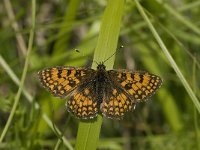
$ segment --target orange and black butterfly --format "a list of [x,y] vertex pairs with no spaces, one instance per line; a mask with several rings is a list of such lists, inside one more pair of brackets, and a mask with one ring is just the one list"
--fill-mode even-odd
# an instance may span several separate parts
[[63,98],[70,96],[70,99],[67,101],[66,106],[69,112],[79,119],[91,119],[97,116],[98,113],[102,113],[104,117],[115,119],[122,119],[125,113],[132,110],[138,102],[141,102],[146,100],[154,94],[157,89],[161,86],[162,82],[161,78],[155,75],[151,74],[147,72],[132,71],[126,70],[106,70],[105,64],[101,63],[97,65],[97,70],[78,67],[68,67],[64,66],[48,68],[38,72],[39,79],[42,84],[49,92],[58,97]]

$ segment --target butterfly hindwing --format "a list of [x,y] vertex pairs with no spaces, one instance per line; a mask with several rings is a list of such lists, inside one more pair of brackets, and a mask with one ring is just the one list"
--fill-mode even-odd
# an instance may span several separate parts
[[139,71],[133,72],[125,70],[109,70],[108,73],[111,79],[115,79],[113,81],[120,85],[124,90],[127,93],[132,97],[135,102],[138,102],[143,101],[147,99],[153,95],[157,89],[161,86],[162,82],[161,78],[155,75],[151,74],[147,72],[141,72]]
[[82,82],[88,78],[90,78],[91,74],[95,71],[92,69],[88,69],[77,67],[68,67],[62,66],[64,67],[54,67],[45,69],[38,72],[38,74],[40,81],[44,87],[48,89],[49,92],[58,97],[64,97],[66,96],[72,91]]
[[88,82],[90,83],[84,83],[77,88],[77,89],[73,91],[70,98],[67,102],[66,104],[68,111],[78,118],[81,119],[90,119],[96,117],[98,112],[98,108],[100,108],[96,105],[98,105],[96,95],[94,92],[93,87],[93,82]]
[[108,118],[117,119],[122,119],[124,115],[127,111],[131,111],[135,105],[133,100],[131,100],[127,93],[120,87],[119,87],[113,83],[109,86],[109,87],[105,92],[103,97],[103,101],[100,107],[100,109],[103,115]]

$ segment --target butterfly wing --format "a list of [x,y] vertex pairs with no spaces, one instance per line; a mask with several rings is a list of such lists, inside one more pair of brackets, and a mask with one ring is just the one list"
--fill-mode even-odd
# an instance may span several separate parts
[[95,71],[92,69],[86,69],[78,67],[68,67],[62,66],[60,67],[54,67],[45,69],[38,72],[38,76],[42,85],[51,93],[55,96],[60,97],[64,97],[66,96],[76,88],[82,82],[90,78]]
[[135,105],[133,100],[130,98],[129,94],[127,94],[124,90],[124,88],[115,82],[116,79],[111,77],[107,74],[108,80],[106,81],[110,81],[106,83],[103,93],[103,97],[102,102],[100,106],[100,109],[103,115],[108,118],[115,119],[122,119],[125,113],[132,110],[134,106]]
[[123,70],[109,70],[108,73],[111,79],[116,79],[112,81],[114,82],[123,88],[125,92],[129,94],[133,99],[136,102],[144,101],[150,97],[155,94],[156,90],[161,86],[162,82],[161,78],[155,75],[151,74],[147,72],[140,72],[138,71],[134,72]]
[[125,113],[132,110],[135,104],[134,103],[134,102],[122,88],[116,85],[111,83],[111,85],[107,87],[104,93],[103,100],[102,105],[101,103],[100,109],[103,115],[108,118],[117,119],[122,119]]
[[90,80],[89,82],[86,82],[77,87],[78,88],[73,91],[71,95],[69,100],[68,100],[66,104],[68,111],[78,118],[81,119],[91,119],[97,116],[98,112],[98,108],[100,108],[96,105],[98,105],[97,98],[96,99],[97,96],[94,91],[94,81]]
[[107,71],[109,79],[111,80],[110,85],[107,86],[105,92],[104,91],[103,101],[100,108],[102,113],[105,117],[116,119],[121,119],[127,111],[131,111],[135,106],[137,102],[143,101],[147,99],[153,95],[157,89],[161,86],[162,82],[161,78],[155,75],[151,74],[147,72],[133,72],[125,70],[111,70]]

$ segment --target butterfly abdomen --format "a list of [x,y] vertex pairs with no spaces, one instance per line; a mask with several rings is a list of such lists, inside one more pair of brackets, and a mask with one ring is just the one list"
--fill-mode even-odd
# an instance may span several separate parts
[[110,80],[109,80],[105,69],[104,68],[102,69],[103,68],[99,69],[98,68],[97,73],[95,79],[94,86],[95,92],[97,96],[98,107],[99,105],[99,108],[101,103],[102,103],[104,95],[106,91],[106,88],[109,84],[110,86]]

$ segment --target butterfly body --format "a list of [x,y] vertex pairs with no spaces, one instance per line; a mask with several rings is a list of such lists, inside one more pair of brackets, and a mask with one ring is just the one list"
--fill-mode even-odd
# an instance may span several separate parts
[[81,119],[91,119],[97,116],[98,113],[102,113],[107,118],[119,119],[123,118],[125,113],[132,110],[137,103],[145,100],[152,96],[155,92],[161,85],[162,81],[158,76],[151,74],[147,72],[136,72],[125,70],[106,70],[105,64],[101,63],[97,65],[97,70],[89,69],[78,67],[56,67],[48,68],[38,72],[39,78],[43,86],[49,90],[53,95],[59,97],[64,98],[69,95],[70,97],[66,104],[68,111],[78,118]]

